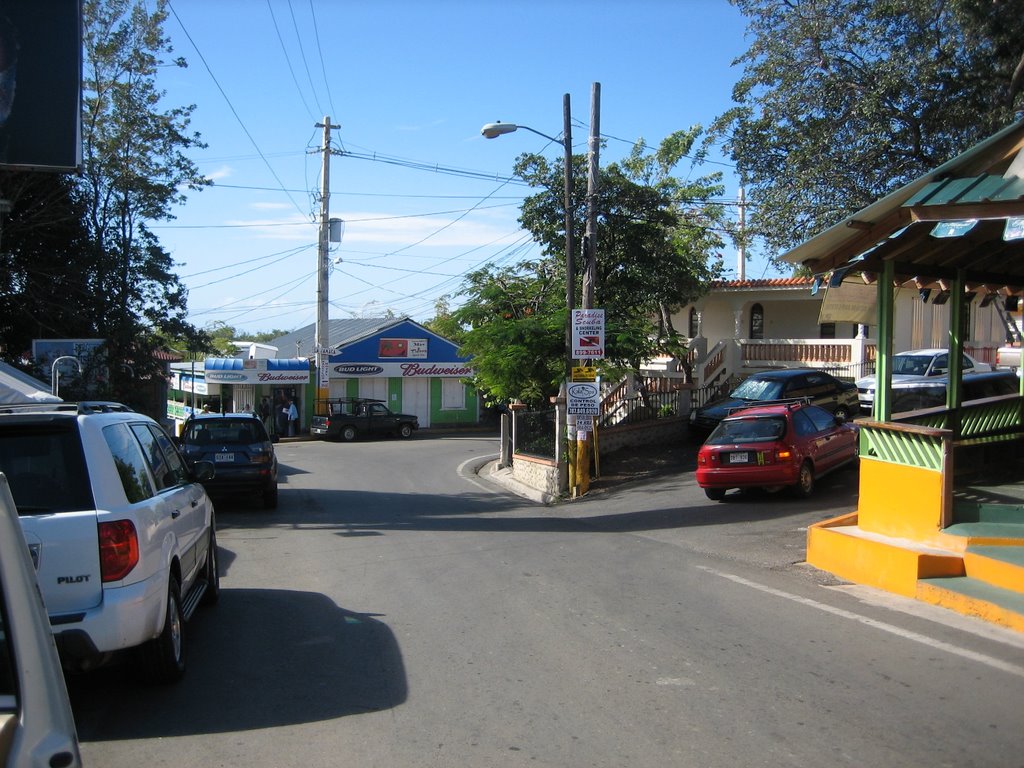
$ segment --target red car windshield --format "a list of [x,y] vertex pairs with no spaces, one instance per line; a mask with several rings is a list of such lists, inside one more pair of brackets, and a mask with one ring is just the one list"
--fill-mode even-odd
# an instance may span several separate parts
[[723,420],[710,435],[705,444],[710,445],[717,445],[741,443],[771,442],[780,439],[786,431],[786,419],[781,416],[765,416],[748,418]]

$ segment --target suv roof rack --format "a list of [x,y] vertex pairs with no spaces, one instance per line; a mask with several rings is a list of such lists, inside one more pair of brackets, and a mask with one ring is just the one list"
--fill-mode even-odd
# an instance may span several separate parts
[[0,408],[0,413],[10,414],[17,413],[42,412],[73,412],[81,415],[99,413],[125,412],[129,413],[134,412],[133,409],[123,404],[111,401],[82,401],[80,402],[40,402],[3,404]]

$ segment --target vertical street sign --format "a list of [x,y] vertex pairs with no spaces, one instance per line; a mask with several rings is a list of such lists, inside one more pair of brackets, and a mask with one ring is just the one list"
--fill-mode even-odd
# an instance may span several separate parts
[[572,355],[574,359],[603,359],[605,355],[604,350],[604,309],[572,309]]
[[567,414],[599,416],[600,410],[599,382],[588,383],[578,382],[570,384],[567,390],[568,397],[567,402]]

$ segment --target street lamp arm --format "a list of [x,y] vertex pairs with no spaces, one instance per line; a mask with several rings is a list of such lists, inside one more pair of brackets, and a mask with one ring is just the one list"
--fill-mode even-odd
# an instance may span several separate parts
[[76,356],[64,355],[58,357],[53,360],[51,368],[51,393],[56,397],[59,392],[59,364],[68,360],[74,361],[78,369],[79,375],[83,373],[82,365],[80,361]]
[[562,139],[557,139],[528,126],[511,123],[504,123],[500,122],[491,123],[484,125],[481,129],[481,133],[485,138],[492,139],[502,135],[514,132],[519,129],[530,131],[554,143],[564,146],[566,142]]

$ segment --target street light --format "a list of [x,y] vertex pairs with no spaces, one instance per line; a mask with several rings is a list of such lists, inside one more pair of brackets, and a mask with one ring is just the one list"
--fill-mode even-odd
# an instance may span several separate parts
[[570,95],[566,93],[563,97],[563,139],[560,140],[527,126],[502,122],[488,123],[481,128],[481,134],[486,138],[491,139],[514,132],[520,129],[529,131],[557,144],[562,144],[564,151],[564,219],[565,237],[566,291],[567,317],[565,331],[566,361],[565,379],[571,379],[572,359],[571,315],[575,305],[575,267],[572,206],[573,174]]
[[58,366],[61,362],[69,360],[74,361],[78,369],[79,375],[82,375],[82,366],[80,361],[77,357],[68,355],[58,357],[53,360],[51,368],[51,391],[54,396],[58,396],[59,392],[59,370]]

